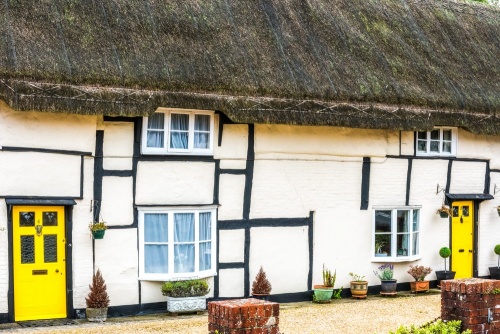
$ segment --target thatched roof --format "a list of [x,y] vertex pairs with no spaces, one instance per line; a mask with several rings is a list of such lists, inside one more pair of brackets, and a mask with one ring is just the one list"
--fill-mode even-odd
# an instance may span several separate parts
[[0,1],[0,97],[15,109],[111,115],[148,115],[160,106],[220,110],[235,122],[306,124],[321,124],[372,128],[427,129],[437,124],[461,126],[477,133],[500,134],[500,77],[500,10],[490,6],[445,0],[219,0],[101,0],[17,1]]

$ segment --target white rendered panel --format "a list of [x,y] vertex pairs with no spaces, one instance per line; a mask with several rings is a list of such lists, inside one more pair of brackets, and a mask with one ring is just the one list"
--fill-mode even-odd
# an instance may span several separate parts
[[102,192],[102,202],[100,203],[102,219],[109,225],[130,225],[134,222],[133,211],[133,177],[108,177],[103,177]]
[[219,263],[225,263],[244,262],[244,254],[245,232],[242,228],[238,230],[219,230]]
[[130,122],[105,122],[104,133],[103,153],[104,157],[103,162],[103,166],[105,170],[132,170],[132,160],[134,141],[134,123]]
[[245,185],[245,175],[220,174],[219,193],[219,198],[220,206],[218,212],[218,219],[221,220],[242,219],[243,213],[243,204]]
[[219,272],[219,297],[244,297],[244,269],[220,269]]
[[227,160],[240,161],[244,161],[246,160],[248,144],[248,125],[243,124],[225,124],[223,128],[222,137],[222,142],[220,148],[218,145],[218,137],[214,136],[215,143],[214,148],[214,159],[221,159],[221,166],[223,161]]
[[370,167],[370,190],[369,203],[371,206],[376,205],[404,205],[406,198],[406,190],[408,166],[408,159],[385,159],[382,161],[373,161],[373,158]]
[[250,284],[252,283],[260,268],[262,266],[272,286],[272,294],[288,293],[307,290],[309,266],[308,226],[300,227],[267,227],[251,228],[250,233],[251,238],[250,247]]
[[213,200],[214,174],[214,163],[196,162],[140,162],[138,165],[137,177],[136,204],[166,204],[170,205],[181,204],[212,204]]
[[[490,275],[488,267],[496,267],[498,264],[498,257],[494,252],[494,246],[500,243],[499,237],[500,233],[500,218],[497,212],[497,208],[500,204],[498,200],[500,188],[500,173],[496,172],[492,172],[490,181],[490,194],[495,196],[495,200],[484,201],[480,203],[479,211],[478,238],[478,276],[485,276]],[[497,186],[497,193],[494,195],[495,185]]]
[[7,196],[37,196],[80,197],[80,180],[81,156],[46,153],[28,152],[10,152],[4,151],[0,153],[0,194]]
[[483,193],[485,184],[486,162],[458,161],[453,161],[451,176],[450,188],[449,192],[458,194],[465,193],[469,194],[474,193]]

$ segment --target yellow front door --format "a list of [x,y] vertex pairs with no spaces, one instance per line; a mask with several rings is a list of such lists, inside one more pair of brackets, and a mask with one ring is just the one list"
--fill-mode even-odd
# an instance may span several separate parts
[[452,234],[451,246],[452,254],[452,271],[456,272],[455,278],[469,278],[473,276],[473,242],[474,238],[473,211],[473,202],[471,201],[452,202],[452,224],[451,228]]
[[64,207],[36,206],[14,206],[12,211],[13,217],[13,264],[14,286],[14,315],[15,321],[58,318],[66,318],[66,280],[65,226]]

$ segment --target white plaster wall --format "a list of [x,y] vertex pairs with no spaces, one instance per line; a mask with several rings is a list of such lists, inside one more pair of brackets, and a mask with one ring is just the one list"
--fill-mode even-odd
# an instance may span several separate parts
[[495,169],[500,169],[500,136],[480,135],[476,135],[462,129],[458,129],[457,157],[464,158],[470,158],[490,160],[490,168]]
[[486,162],[454,161],[452,165],[450,188],[450,193],[483,193],[485,184]]
[[[166,302],[166,296],[162,296],[161,287],[164,282],[148,281],[140,281],[141,300],[141,304],[154,303],[162,302]],[[213,297],[214,281],[213,277],[211,277],[206,279],[210,290],[206,297],[210,298]]]
[[80,156],[47,153],[27,152],[12,152],[0,151],[0,195],[23,196],[57,196],[80,197],[80,172],[81,160]]
[[218,211],[218,220],[242,219],[243,215],[243,207],[245,184],[245,176],[242,175],[221,174],[219,182],[219,201],[220,205]]
[[220,159],[220,168],[225,169],[244,169],[246,165],[246,160],[248,144],[248,125],[242,124],[225,124],[223,130],[223,134],[221,146],[218,148],[218,139],[214,136],[215,140],[214,159]]
[[[498,192],[494,195],[495,199],[481,202],[479,209],[478,240],[478,276],[485,276],[489,275],[489,267],[497,266],[498,261],[498,257],[493,250],[496,244],[500,244],[500,218],[497,212],[497,207],[500,203],[498,199]],[[495,184],[500,187],[500,173],[495,172],[491,173],[490,186],[490,194],[494,194],[494,188]]]
[[133,177],[116,177],[108,176],[103,178],[102,191],[101,213],[102,219],[107,222],[108,225],[130,225],[134,222],[133,209]]
[[98,267],[107,283],[107,289],[110,300],[110,306],[121,305],[131,305],[138,304],[139,300],[138,283],[138,264],[137,233],[137,229],[117,229],[113,230],[107,230],[105,234],[104,239],[95,241],[95,255],[96,271]]
[[140,162],[138,165],[137,175],[136,204],[166,204],[170,205],[181,204],[212,204],[213,200],[214,172],[214,163],[196,162]]
[[244,297],[244,269],[224,269],[219,271],[219,296],[223,298],[226,297]]
[[130,122],[104,122],[104,132],[103,153],[104,157],[103,162],[103,166],[105,170],[132,170],[132,162],[134,139],[134,123]]
[[251,241],[250,244],[250,261],[249,266],[250,286],[262,266],[272,286],[272,294],[288,293],[307,290],[307,280],[309,268],[309,259],[308,226],[302,226],[300,227],[251,227],[250,232]]
[[[404,205],[406,198],[406,189],[408,166],[408,159],[372,159],[372,163],[370,169],[370,194],[369,203],[372,205]],[[358,186],[358,202],[360,199],[360,193],[361,181]],[[353,190],[357,188],[349,188]]]
[[399,154],[399,131],[375,130],[358,129],[339,127],[272,125],[267,124],[265,125],[255,125],[255,150],[256,158],[268,158],[272,156],[294,155],[315,156],[342,156],[361,157],[365,156],[380,157]]
[[337,206],[354,202],[359,206],[360,200],[362,157],[354,161],[348,159],[341,161],[263,160],[255,160],[251,202],[250,218],[274,218],[297,217],[308,217],[310,212],[319,208]]
[[8,300],[7,298],[8,294],[9,274],[8,251],[9,247],[5,247],[8,245],[8,237],[7,214],[6,205],[4,199],[0,199],[0,244],[4,247],[0,247],[0,295],[5,296],[2,298],[0,298],[0,313],[8,313]]
[[11,146],[66,150],[74,150],[88,152],[94,152],[95,146],[95,136],[97,116],[89,116],[73,115],[60,113],[38,112],[15,111],[9,108],[4,102],[0,100],[0,146]]
[[414,140],[415,136],[413,131],[401,131],[401,155],[413,155],[415,151],[415,142]]
[[245,233],[243,229],[236,230],[221,230],[219,233],[219,262],[224,263],[240,262],[244,262],[244,249]]

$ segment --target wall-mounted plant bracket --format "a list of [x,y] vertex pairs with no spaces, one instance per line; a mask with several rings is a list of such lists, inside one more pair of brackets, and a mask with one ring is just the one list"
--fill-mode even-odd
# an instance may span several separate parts
[[500,191],[500,188],[497,187],[495,183],[494,188],[494,195],[498,192]]
[[437,195],[439,192],[443,192],[444,194],[445,188],[440,188],[439,184],[437,184],[436,193]]

